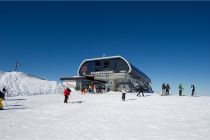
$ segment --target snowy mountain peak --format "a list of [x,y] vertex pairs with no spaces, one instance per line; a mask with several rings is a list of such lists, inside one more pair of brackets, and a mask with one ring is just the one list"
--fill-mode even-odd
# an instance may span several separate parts
[[8,92],[7,91],[7,96],[15,96],[34,95],[47,94],[56,93],[61,93],[63,89],[63,85],[54,81],[48,81],[38,77],[34,75],[28,74],[21,72],[0,72],[0,91],[5,85]]

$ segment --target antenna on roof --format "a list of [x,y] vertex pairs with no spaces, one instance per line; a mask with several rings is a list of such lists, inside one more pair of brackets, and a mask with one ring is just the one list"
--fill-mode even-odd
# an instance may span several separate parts
[[18,67],[21,66],[21,65],[18,60],[17,60],[15,64],[15,71],[17,71]]

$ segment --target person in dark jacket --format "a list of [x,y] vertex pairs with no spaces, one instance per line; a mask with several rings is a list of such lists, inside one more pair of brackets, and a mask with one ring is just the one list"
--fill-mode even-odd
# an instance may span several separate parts
[[161,96],[164,96],[166,93],[166,86],[164,82],[162,85],[162,92]]
[[165,88],[166,90],[166,95],[170,95],[169,94],[170,87],[168,83]]
[[64,98],[64,103],[68,103],[68,100],[71,90],[67,87],[68,88],[64,89],[64,94],[65,100]]
[[138,92],[137,97],[142,96],[140,94],[142,93],[143,98],[144,96],[144,92],[143,94],[144,91],[143,86],[140,86],[138,90]]
[[124,87],[122,91],[121,90],[122,94],[122,101],[125,101],[126,95],[126,89]]
[[7,87],[3,87],[2,91],[0,91],[0,110],[3,110],[3,105],[2,101],[5,100],[6,88]]
[[3,105],[2,101],[4,100],[3,97],[4,99],[4,95],[0,90],[0,110],[3,110]]
[[191,86],[192,93],[191,96],[194,96],[195,91],[195,87],[196,86],[192,85]]
[[3,95],[3,99],[5,99],[5,95],[7,91],[6,88],[7,87],[3,87],[2,91]]

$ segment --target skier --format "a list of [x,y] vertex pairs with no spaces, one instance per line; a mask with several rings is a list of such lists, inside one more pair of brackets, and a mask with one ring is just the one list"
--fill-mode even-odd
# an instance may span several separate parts
[[166,95],[170,95],[169,94],[170,87],[168,83],[165,88],[166,90]]
[[1,92],[0,90],[0,110],[3,110],[3,105],[2,101],[5,100],[5,95],[7,91],[5,85],[2,90]]
[[0,110],[3,110],[3,105],[2,101],[4,100],[4,92],[3,94],[0,90]]
[[82,88],[81,92],[83,92],[80,94],[85,94],[85,88]]
[[162,92],[161,96],[164,96],[166,91],[166,86],[164,82],[162,85]]
[[142,93],[143,98],[144,96],[143,90],[144,92],[143,86],[140,86],[138,90],[139,94],[138,92],[137,97],[139,97],[139,95],[142,96],[140,94]]
[[64,90],[64,94],[65,100],[64,98],[64,103],[68,103],[68,99],[71,91],[68,87]]
[[2,90],[3,96],[4,101],[5,99],[5,95],[7,91],[5,85]]
[[192,92],[191,96],[194,96],[195,88],[195,87],[192,83],[191,88]]
[[184,89],[182,85],[182,83],[180,83],[178,88],[179,90],[179,96],[182,96],[182,90]]
[[122,92],[122,101],[125,101],[126,95],[126,91],[125,86],[121,92]]
[[98,89],[100,94],[102,94],[102,87],[103,86],[99,85],[99,89]]

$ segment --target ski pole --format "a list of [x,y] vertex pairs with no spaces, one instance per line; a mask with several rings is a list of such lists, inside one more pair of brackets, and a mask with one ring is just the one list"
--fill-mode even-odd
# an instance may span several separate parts
[[9,109],[9,107],[6,100],[7,98],[6,94],[7,96],[7,92],[5,92],[5,99],[4,100],[7,108]]
[[4,100],[7,108],[9,109],[6,99]]

